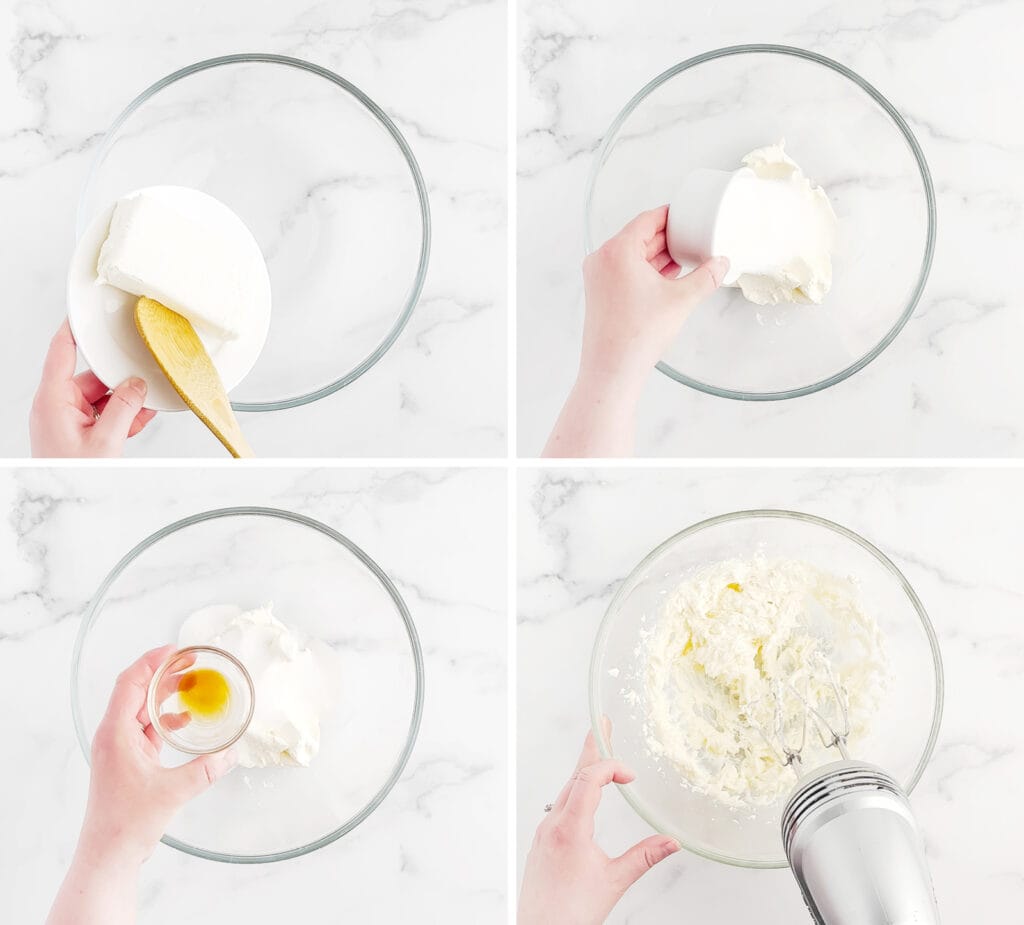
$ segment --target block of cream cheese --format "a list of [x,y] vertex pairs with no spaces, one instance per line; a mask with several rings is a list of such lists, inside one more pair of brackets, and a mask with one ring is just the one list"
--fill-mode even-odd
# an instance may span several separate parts
[[238,339],[249,316],[253,314],[258,295],[248,256],[241,252],[238,242],[215,225],[199,222],[160,197],[144,191],[119,200],[115,206],[106,238],[100,250],[96,269],[99,280],[133,295],[152,298],[184,316],[198,329],[228,339]]
[[684,269],[712,256],[727,256],[731,266],[723,284],[740,287],[747,300],[760,305],[788,302],[821,304],[832,284],[832,256],[837,232],[837,219],[825,191],[807,178],[797,164],[784,152],[784,142],[753,150],[742,159],[743,167],[734,171],[699,169],[686,176],[670,206],[667,232],[668,252]]

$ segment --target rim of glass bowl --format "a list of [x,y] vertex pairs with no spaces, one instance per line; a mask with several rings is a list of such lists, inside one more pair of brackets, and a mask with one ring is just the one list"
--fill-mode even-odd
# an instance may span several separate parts
[[101,607],[112,584],[140,554],[166,537],[182,529],[210,520],[239,516],[260,516],[284,520],[314,529],[343,546],[376,576],[391,598],[404,624],[412,652],[416,676],[416,686],[413,710],[405,743],[389,776],[366,806],[337,829],[301,847],[263,855],[235,855],[206,850],[164,834],[162,842],[187,854],[210,860],[242,864],[266,863],[300,857],[332,843],[354,829],[374,812],[391,791],[408,762],[418,734],[422,716],[424,692],[424,665],[419,637],[408,608],[392,581],[370,556],[345,536],[319,521],[286,510],[255,506],[239,506],[212,510],[189,516],[168,525],[149,536],[124,555],[104,579],[88,606],[74,645],[71,676],[71,705],[76,734],[86,760],[89,765],[91,743],[85,729],[77,694],[79,666],[85,638]]
[[874,360],[889,346],[912,316],[924,290],[932,265],[936,235],[936,206],[932,177],[922,149],[906,121],[884,95],[850,68],[826,56],[799,47],[771,44],[744,44],[715,49],[685,60],[658,75],[633,96],[612,122],[596,153],[587,182],[584,217],[585,250],[588,255],[595,249],[590,230],[592,201],[599,172],[606,161],[624,123],[641,102],[663,84],[683,71],[715,59],[741,54],[779,54],[808,60],[827,67],[850,80],[876,102],[900,131],[917,164],[925,192],[928,221],[927,237],[917,282],[903,311],[881,340],[858,360],[836,373],[810,385],[773,392],[751,392],[722,388],[690,377],[661,360],[656,367],[668,377],[701,392],[719,397],[745,401],[773,401],[807,396],[839,383],[858,372]]
[[245,63],[261,63],[287,66],[302,70],[330,81],[357,100],[380,124],[393,139],[403,156],[411,174],[419,202],[421,225],[421,243],[416,275],[401,311],[390,329],[377,347],[352,369],[335,381],[305,394],[282,400],[258,402],[232,402],[233,410],[245,412],[262,412],[282,410],[302,406],[330,395],[349,385],[373,367],[391,348],[407,324],[419,300],[426,276],[431,246],[431,216],[426,186],[418,163],[406,139],[384,110],[359,88],[331,70],[304,60],[288,56],[262,53],[238,53],[203,60],[177,70],[154,83],[130,102],[109,127],[94,157],[78,203],[76,222],[76,241],[84,232],[89,221],[85,213],[85,202],[99,167],[113,143],[117,132],[135,111],[157,93],[172,84],[193,74],[216,67]]
[[[661,543],[636,566],[620,584],[607,609],[600,625],[592,653],[589,675],[589,703],[592,728],[603,758],[613,758],[613,751],[606,740],[598,708],[599,671],[606,641],[619,605],[633,585],[634,578],[644,572],[664,551],[678,542],[705,529],[733,521],[764,519],[790,519],[828,529],[852,541],[870,554],[897,580],[917,614],[930,646],[935,674],[935,688],[932,720],[928,738],[920,758],[905,787],[907,794],[911,793],[919,781],[934,750],[941,722],[944,698],[944,677],[940,649],[934,628],[922,603],[913,588],[897,566],[882,552],[870,542],[851,530],[831,521],[814,515],[782,509],[754,509],[723,514],[699,522],[675,534]],[[752,861],[723,854],[693,845],[679,839],[682,846],[691,852],[709,859],[740,867],[763,869],[788,867],[786,861]],[[634,794],[631,785],[616,785],[633,810],[656,831],[664,832],[661,821],[648,811]]]
[[[214,646],[204,645],[193,645],[180,648],[170,654],[156,670],[147,688],[146,703],[150,721],[162,741],[178,752],[195,756],[211,754],[227,749],[241,738],[247,730],[254,714],[255,700],[255,692],[251,676],[240,660],[226,650]],[[183,742],[172,741],[159,713],[157,701],[157,690],[161,681],[168,670],[181,656],[195,652],[209,653],[232,664],[241,676],[249,693],[249,705],[244,720],[237,731],[225,742],[212,748],[197,749],[189,746]]]

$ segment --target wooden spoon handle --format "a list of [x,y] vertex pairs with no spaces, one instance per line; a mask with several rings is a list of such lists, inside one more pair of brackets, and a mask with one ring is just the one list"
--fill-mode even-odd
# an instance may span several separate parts
[[243,434],[233,411],[229,405],[229,415],[220,415],[219,424],[206,420],[204,416],[197,412],[200,418],[234,458],[255,458],[255,454]]
[[234,458],[255,458],[255,454],[243,434],[226,394],[214,396],[208,396],[206,402],[193,404],[190,398],[179,392],[192,411],[224,446]]
[[156,301],[143,297],[136,304],[135,317],[137,329],[162,370],[183,401],[235,458],[253,458],[255,454],[244,437],[218,373],[202,342],[189,321]]

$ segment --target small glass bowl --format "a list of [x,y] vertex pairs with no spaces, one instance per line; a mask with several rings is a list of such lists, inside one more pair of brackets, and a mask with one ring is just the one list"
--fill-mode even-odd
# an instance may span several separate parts
[[[147,701],[150,720],[161,739],[178,752],[193,755],[209,754],[227,749],[241,738],[251,722],[255,704],[254,686],[248,671],[233,655],[219,648],[208,646],[193,646],[178,650],[163,663],[154,675],[149,687]],[[222,708],[207,716],[190,709],[183,695],[183,683],[196,671],[214,671],[226,685],[228,695]]]

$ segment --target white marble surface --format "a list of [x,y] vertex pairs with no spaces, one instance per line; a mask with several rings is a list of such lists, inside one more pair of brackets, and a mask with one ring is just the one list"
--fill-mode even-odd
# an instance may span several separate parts
[[256,472],[133,470],[6,470],[0,476],[0,698],[5,712],[5,744],[0,772],[0,813],[5,829],[0,845],[0,920],[6,923],[40,922],[72,853],[84,805],[88,771],[73,731],[68,692],[71,652],[83,609],[101,579],[123,553],[154,530],[188,513],[235,504],[262,504],[289,509],[322,520],[355,540],[390,574],[413,614],[423,645],[426,681],[425,711],[420,735],[406,770],[380,808],[350,835],[304,858],[270,865],[237,866],[198,860],[161,844],[142,872],[140,923],[253,923],[361,921],[442,921],[475,923],[504,921],[506,882],[505,625],[506,480],[500,470],[280,470]]
[[[242,51],[274,52],[304,58],[341,73],[376,100],[404,133],[424,173],[433,212],[434,237],[428,277],[418,308],[397,343],[374,369],[337,394],[300,409],[244,416],[243,426],[262,456],[499,456],[505,454],[506,410],[506,232],[505,72],[506,7],[502,0],[363,0],[357,3],[323,3],[305,0],[175,4],[161,7],[121,0],[96,5],[59,0],[2,0],[0,10],[0,260],[7,323],[0,351],[5,400],[0,415],[0,456],[28,456],[27,415],[48,340],[65,313],[64,280],[74,241],[76,204],[94,154],[109,123],[138,92],[175,69],[204,58]],[[164,415],[130,445],[134,456],[219,456],[223,451],[201,426],[184,415]]]
[[948,0],[870,0],[854,4],[809,0],[674,3],[669,0],[641,0],[627,5],[609,0],[522,0],[518,78],[518,455],[537,456],[575,372],[582,318],[581,258],[585,183],[595,149],[618,111],[642,85],[669,66],[712,48],[749,42],[774,42],[805,47],[839,60],[873,83],[902,112],[920,141],[934,177],[938,211],[938,238],[932,275],[913,319],[880,358],[845,382],[810,397],[774,403],[743,403],[703,396],[656,373],[645,392],[640,417],[638,453],[653,456],[1017,456],[1024,446],[1016,399],[1024,388],[1024,369],[1014,347],[1024,334],[1013,267],[1024,243],[1024,175],[1021,171],[1024,131],[1020,120],[1008,115],[1019,107],[1016,37],[1024,26],[1024,2],[961,3]]
[[[1024,591],[1019,568],[1024,501],[1024,472],[1008,470],[821,470],[645,471],[565,469],[521,472],[518,508],[518,870],[543,809],[572,770],[588,722],[587,671],[594,635],[615,588],[645,554],[676,531],[708,516],[753,507],[789,507],[837,520],[874,542],[895,561],[919,594],[938,632],[946,676],[946,702],[938,746],[911,800],[923,830],[943,922],[1006,921],[1024,902],[1024,869],[1020,852],[1024,813],[1013,795],[1024,772],[1024,735],[1018,710],[1024,696],[1024,653],[1019,630]],[[759,923],[782,925],[808,921],[795,885],[787,870],[749,871],[725,866],[682,852],[655,868],[628,894],[609,921],[617,923]],[[597,824],[598,842],[617,854],[650,831],[613,788],[604,797]]]

